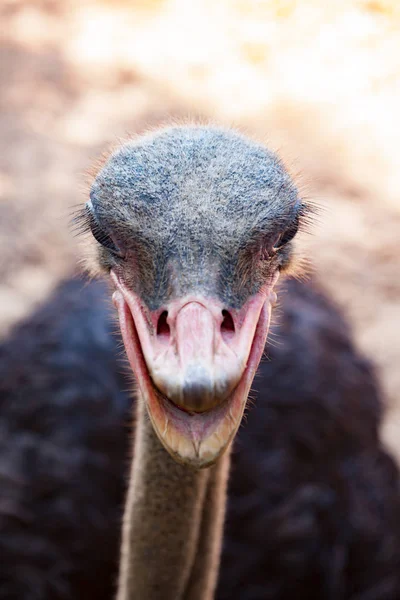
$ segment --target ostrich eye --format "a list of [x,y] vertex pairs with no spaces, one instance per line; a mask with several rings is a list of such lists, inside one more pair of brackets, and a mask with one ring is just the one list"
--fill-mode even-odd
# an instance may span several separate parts
[[99,243],[104,247],[108,249],[111,253],[120,258],[123,258],[123,253],[113,240],[101,227],[94,213],[93,208],[91,202],[87,202],[85,208],[86,209],[87,223],[90,228],[92,234],[98,243]]
[[274,250],[278,250],[284,246],[292,240],[297,233],[299,228],[299,216],[297,215],[293,222],[290,225],[277,239],[273,246]]

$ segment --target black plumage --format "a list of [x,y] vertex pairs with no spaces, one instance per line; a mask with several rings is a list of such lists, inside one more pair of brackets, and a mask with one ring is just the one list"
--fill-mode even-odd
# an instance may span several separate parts
[[[314,287],[293,281],[283,284],[281,314],[273,328],[278,341],[268,347],[268,357],[262,364],[254,384],[256,408],[251,406],[234,445],[222,563],[217,597],[221,600],[315,599],[338,600],[393,600],[400,597],[400,509],[397,466],[382,448],[377,433],[383,411],[372,368],[351,345],[347,326],[337,311]],[[70,600],[112,598],[115,589],[121,516],[129,459],[132,405],[131,378],[125,366],[105,284],[97,281],[87,284],[78,278],[63,283],[37,312],[15,328],[0,348],[0,600]]]

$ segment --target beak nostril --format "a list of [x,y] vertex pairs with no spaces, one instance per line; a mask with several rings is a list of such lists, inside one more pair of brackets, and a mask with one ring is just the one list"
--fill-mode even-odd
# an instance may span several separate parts
[[160,316],[158,320],[157,327],[157,335],[166,340],[168,340],[170,335],[170,327],[167,322],[168,315],[168,311],[163,311]]
[[222,312],[223,319],[221,325],[221,333],[223,338],[228,340],[233,337],[233,336],[235,332],[235,328],[233,319],[231,315],[228,311],[224,309]]

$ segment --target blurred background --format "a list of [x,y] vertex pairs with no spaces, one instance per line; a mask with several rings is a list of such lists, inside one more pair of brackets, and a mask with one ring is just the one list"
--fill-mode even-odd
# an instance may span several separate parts
[[198,119],[236,126],[277,150],[298,182],[303,194],[319,203],[322,208],[312,234],[304,241],[322,285],[342,308],[352,324],[357,344],[377,365],[389,410],[381,435],[400,459],[400,72],[400,3],[396,0],[337,0],[328,3],[315,0],[41,0],[0,0],[0,18],[2,26],[0,73],[0,336],[6,335],[13,323],[25,316],[47,295],[59,279],[74,268],[79,257],[79,248],[67,225],[71,208],[85,199],[87,172],[100,153],[120,139],[169,120]]

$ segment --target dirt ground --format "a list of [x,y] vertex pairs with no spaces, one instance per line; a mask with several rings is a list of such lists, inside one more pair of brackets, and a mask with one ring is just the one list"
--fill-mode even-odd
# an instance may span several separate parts
[[75,268],[80,251],[67,226],[70,209],[85,198],[85,173],[98,155],[112,142],[170,119],[197,118],[237,126],[278,150],[298,180],[304,195],[319,202],[321,210],[312,234],[300,243],[305,246],[320,280],[350,318],[358,345],[377,365],[389,408],[382,437],[400,458],[400,241],[400,118],[400,13],[397,2],[340,0],[334,3],[242,0],[201,0],[97,1],[47,0],[27,2],[0,0],[0,18],[4,32],[1,39],[0,93],[0,334],[5,335],[12,324],[33,309],[63,275]]

